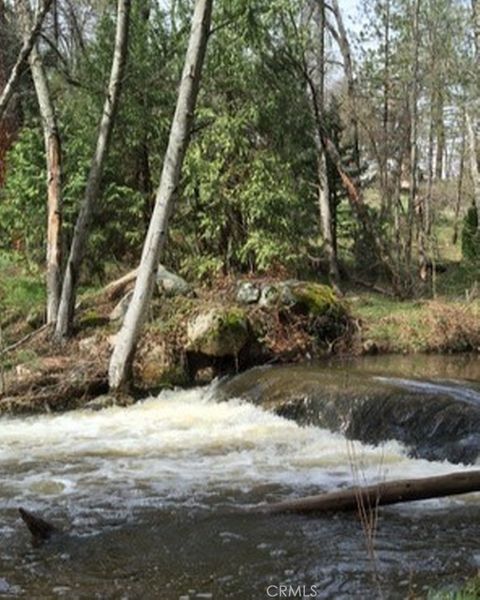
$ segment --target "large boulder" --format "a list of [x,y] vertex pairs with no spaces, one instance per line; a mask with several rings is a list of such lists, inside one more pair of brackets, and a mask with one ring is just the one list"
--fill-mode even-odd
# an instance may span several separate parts
[[161,264],[158,268],[156,276],[156,283],[159,294],[160,292],[168,296],[185,295],[189,295],[192,291],[190,284],[183,278],[169,271]]
[[205,312],[202,312],[190,320],[187,325],[187,351],[214,357],[236,356],[242,350],[249,340],[250,329],[248,320],[244,311],[237,308],[212,308]]
[[344,306],[339,300],[330,286],[309,282],[292,282],[288,287],[289,293],[291,297],[291,304],[292,308],[309,315],[315,317],[327,315],[340,317],[345,315],[346,311]]
[[150,332],[146,342],[141,343],[134,366],[134,371],[135,379],[140,382],[142,386],[147,388],[166,387],[172,387],[188,383],[186,374],[180,352],[178,352],[166,338],[152,336]]

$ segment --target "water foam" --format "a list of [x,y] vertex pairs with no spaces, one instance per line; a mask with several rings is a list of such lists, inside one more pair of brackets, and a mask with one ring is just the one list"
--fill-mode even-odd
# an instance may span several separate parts
[[0,507],[28,501],[30,506],[39,505],[54,497],[56,503],[101,506],[114,504],[154,506],[181,498],[201,497],[232,489],[247,492],[259,486],[278,485],[298,494],[302,488],[326,490],[356,482],[355,472],[361,482],[439,474],[463,469],[448,463],[435,463],[407,458],[404,447],[393,441],[378,448],[348,441],[341,435],[314,427],[300,427],[295,423],[242,401],[216,402],[215,387],[165,392],[156,398],[151,398],[127,408],[110,408],[99,412],[81,411],[23,419],[0,419],[0,458],[1,490]]

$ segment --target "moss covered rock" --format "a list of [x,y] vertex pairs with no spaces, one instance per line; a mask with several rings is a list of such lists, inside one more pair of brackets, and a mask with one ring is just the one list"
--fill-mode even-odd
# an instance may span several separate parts
[[196,316],[189,321],[187,327],[187,351],[199,353],[209,356],[215,357],[236,356],[248,342],[250,329],[246,313],[241,309],[233,307],[231,308],[213,308]]
[[306,314],[313,316],[323,316],[328,314],[334,316],[343,316],[346,312],[345,308],[335,294],[333,290],[330,286],[309,282],[298,282],[288,287],[295,301],[293,306]]

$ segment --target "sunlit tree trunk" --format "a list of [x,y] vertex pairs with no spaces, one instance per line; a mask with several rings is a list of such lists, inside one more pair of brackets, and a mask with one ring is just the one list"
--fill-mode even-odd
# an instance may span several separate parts
[[172,123],[159,186],[156,196],[155,206],[145,241],[133,296],[122,326],[117,338],[109,367],[109,383],[112,390],[117,391],[128,386],[131,382],[131,366],[136,345],[153,291],[156,272],[168,229],[169,218],[172,212],[184,158],[187,149],[196,103],[211,22],[212,0],[197,0],[192,19],[191,32],[178,94],[176,109]]
[[117,20],[113,59],[109,84],[99,128],[95,151],[90,168],[84,196],[76,223],[67,264],[66,264],[55,332],[55,337],[59,342],[70,335],[73,321],[77,287],[80,269],[84,256],[94,207],[98,200],[105,161],[107,156],[117,110],[127,56],[128,46],[128,33],[130,16],[131,0],[118,0],[117,7]]

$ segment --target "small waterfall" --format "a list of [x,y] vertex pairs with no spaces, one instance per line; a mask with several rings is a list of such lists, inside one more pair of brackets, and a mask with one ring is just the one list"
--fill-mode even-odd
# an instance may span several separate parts
[[221,387],[223,398],[242,397],[302,424],[314,425],[334,431],[341,431],[349,438],[376,445],[395,439],[405,446],[410,456],[435,461],[447,460],[453,463],[475,464],[480,456],[480,390],[473,383],[453,380],[428,381],[387,376],[378,376],[353,370],[325,367],[290,366],[286,367],[259,368],[238,376]]
[[[234,600],[263,596],[271,582],[314,585],[323,598],[375,597],[377,591],[358,518],[351,514],[316,520],[287,515],[274,517],[245,515],[241,507],[380,480],[425,476],[463,470],[470,467],[420,458],[420,433],[432,432],[426,446],[432,449],[434,439],[456,441],[468,432],[462,419],[454,420],[458,405],[477,411],[473,387],[450,382],[421,384],[416,381],[376,380],[373,375],[297,367],[276,369],[256,369],[230,381],[208,387],[166,392],[128,407],[21,418],[0,418],[0,596],[46,598],[98,597],[147,598],[230,598]],[[478,494],[385,509],[380,518],[375,542],[378,564],[387,597],[404,598],[411,586],[436,585],[454,564],[456,578],[478,567]],[[29,550],[29,535],[18,517],[18,505],[37,512],[60,527],[72,526],[72,532],[48,543],[48,548]],[[443,412],[426,430],[426,422],[435,414],[421,409],[433,400],[452,416],[453,430],[445,432]],[[419,441],[409,446],[403,432],[417,426]]]

